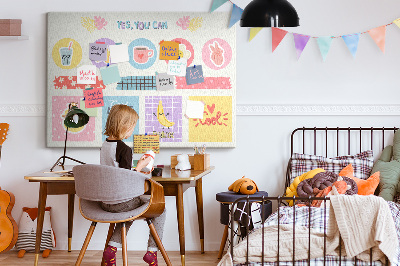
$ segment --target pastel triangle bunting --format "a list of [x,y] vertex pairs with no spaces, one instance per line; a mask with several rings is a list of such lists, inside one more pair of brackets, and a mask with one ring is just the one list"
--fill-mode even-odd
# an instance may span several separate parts
[[400,18],[399,18],[395,20],[392,22],[395,24],[400,28]]
[[318,37],[317,40],[318,45],[322,56],[323,57],[323,61],[325,61],[328,53],[330,49],[333,38],[329,36],[327,37]]
[[210,12],[210,13],[217,9],[218,8],[225,3],[229,1],[227,0],[214,0],[212,4],[212,6]]
[[384,54],[385,52],[385,39],[386,31],[386,27],[385,25],[369,30],[368,32],[369,34]]
[[258,27],[254,28],[250,28],[250,32],[249,43],[263,28],[261,27]]
[[286,36],[287,32],[287,31],[277,28],[273,27],[271,28],[272,38],[272,52],[274,52],[274,51],[280,43],[285,36]]
[[359,40],[360,34],[358,33],[354,33],[356,34],[346,35],[342,36],[342,38],[345,42],[349,50],[355,59],[355,57],[358,47]]
[[234,4],[233,5],[233,6],[230,18],[229,26],[228,26],[229,28],[236,24],[241,18],[242,12],[243,14],[243,9]]
[[297,55],[297,59],[299,59],[302,53],[310,38],[310,36],[293,33],[295,45]]

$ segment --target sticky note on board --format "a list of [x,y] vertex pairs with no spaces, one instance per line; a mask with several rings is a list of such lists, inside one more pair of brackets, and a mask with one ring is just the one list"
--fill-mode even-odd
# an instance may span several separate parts
[[96,66],[92,65],[85,65],[78,68],[77,69],[77,84],[96,84]]
[[103,80],[103,84],[106,85],[118,82],[122,81],[121,80],[120,74],[119,72],[118,65],[111,65],[107,67],[100,68],[100,72]]
[[186,70],[186,79],[187,85],[191,85],[201,83],[205,82],[204,81],[202,66],[200,65],[196,65],[192,67],[188,67]]
[[159,153],[159,135],[134,135],[134,153],[145,153],[149,150],[151,150],[155,153]]
[[186,58],[182,58],[178,60],[170,60],[168,63],[167,74],[170,75],[180,76],[184,77],[186,74],[187,63],[187,59]]
[[203,119],[204,109],[205,103],[201,101],[196,101],[188,100],[187,103],[186,107],[186,111],[185,116],[188,118],[192,118]]
[[122,44],[118,45],[109,45],[111,63],[114,63],[125,62],[129,61],[128,46],[125,44]]
[[172,41],[163,41],[161,42],[160,43],[160,55],[159,59],[162,60],[178,60],[179,56],[179,43]]
[[85,108],[89,108],[100,107],[104,106],[103,93],[101,88],[88,88],[84,90],[85,102]]
[[95,61],[106,61],[107,59],[107,44],[103,43],[89,43],[89,59]]
[[85,102],[82,98],[80,101],[80,109],[85,112],[86,112],[86,114],[90,117],[97,117],[98,113],[98,108],[94,107],[96,108],[85,108]]
[[174,90],[175,80],[175,76],[169,75],[166,73],[160,73],[156,74],[156,84],[157,90],[161,91]]

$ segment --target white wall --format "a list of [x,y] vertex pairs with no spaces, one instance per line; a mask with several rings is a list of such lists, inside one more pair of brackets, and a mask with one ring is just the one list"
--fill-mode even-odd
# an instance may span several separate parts
[[[256,116],[251,113],[237,116],[237,147],[233,149],[210,149],[212,165],[217,169],[203,180],[205,219],[205,250],[218,250],[223,228],[219,223],[219,206],[215,199],[215,194],[226,189],[236,179],[244,175],[255,180],[260,188],[267,191],[272,195],[277,195],[283,191],[286,164],[289,157],[289,135],[294,128],[304,126],[398,126],[398,111],[393,116],[384,106],[397,104],[399,97],[397,67],[400,56],[400,29],[393,25],[387,28],[386,55],[382,54],[368,34],[362,35],[356,59],[352,58],[342,39],[334,39],[327,63],[323,63],[315,40],[310,41],[299,61],[297,61],[292,36],[287,35],[275,52],[271,53],[270,29],[263,29],[252,42],[248,42],[248,29],[237,27],[237,101],[238,105],[267,104],[290,107],[294,105],[320,105],[316,112],[294,116],[284,108],[278,108],[277,112],[264,112],[262,116]],[[23,35],[29,35],[29,41],[0,41],[1,60],[0,69],[0,122],[10,123],[10,135],[2,150],[2,166],[0,170],[0,187],[15,194],[16,202],[12,214],[18,222],[23,206],[37,206],[39,184],[26,182],[22,176],[50,166],[62,153],[62,148],[46,149],[45,132],[46,120],[43,112],[17,116],[2,112],[2,106],[45,105],[46,98],[46,13],[52,11],[210,11],[211,0],[199,1],[175,0],[140,0],[88,1],[30,0],[8,1],[2,0],[0,18],[21,18],[23,22]],[[289,31],[317,36],[350,34],[386,24],[399,17],[400,2],[387,0],[377,1],[354,0],[350,1],[341,0],[331,1],[302,0],[292,2],[300,16],[301,27],[288,29]],[[67,196],[48,196],[47,205],[53,207],[52,218],[59,249],[67,249]],[[198,232],[194,189],[190,189],[184,194],[186,250],[199,250]],[[167,218],[163,242],[168,250],[179,250],[174,198],[167,198]],[[143,222],[136,222],[128,237],[128,248],[134,250],[145,250],[147,241],[147,225]],[[76,203],[72,249],[80,249],[89,225],[80,215]],[[99,163],[99,149],[71,149],[67,150],[69,156],[91,163]],[[346,105],[357,106],[352,115],[321,113],[324,105]],[[88,249],[102,249],[107,231],[106,226],[99,225]],[[170,155],[177,153],[190,153],[191,149],[164,149],[157,158],[157,164],[168,164]],[[375,103],[387,110],[389,115],[380,115],[368,110],[357,114],[359,104],[367,106]],[[240,7],[244,7],[250,0],[236,0]],[[229,3],[217,11],[230,11],[231,7]]]

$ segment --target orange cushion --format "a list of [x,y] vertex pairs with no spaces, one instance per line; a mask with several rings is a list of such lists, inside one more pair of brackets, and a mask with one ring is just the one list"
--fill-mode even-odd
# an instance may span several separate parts
[[350,164],[343,168],[339,174],[340,176],[344,176],[348,177],[352,179],[356,182],[358,189],[358,195],[373,195],[379,183],[380,177],[380,171],[376,172],[370,176],[367,180],[360,179],[356,177],[354,177],[354,170],[351,164]]

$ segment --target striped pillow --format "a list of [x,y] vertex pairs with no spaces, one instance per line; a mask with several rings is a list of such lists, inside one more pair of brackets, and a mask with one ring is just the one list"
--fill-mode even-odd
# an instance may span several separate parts
[[321,156],[302,154],[294,153],[292,156],[290,166],[291,171],[290,176],[290,182],[292,183],[295,178],[300,175],[316,168],[321,168],[327,171],[330,171],[338,174],[341,170],[349,164],[352,164],[354,171],[354,176],[361,179],[367,179],[370,175],[373,165],[373,154],[372,150],[368,150],[355,155],[340,156],[332,158],[328,158]]

